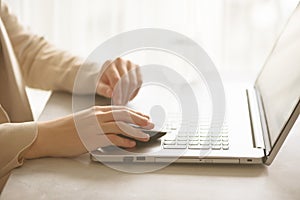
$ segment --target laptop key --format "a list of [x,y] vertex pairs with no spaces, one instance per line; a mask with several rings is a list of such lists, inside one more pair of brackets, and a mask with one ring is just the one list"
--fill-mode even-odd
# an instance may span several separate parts
[[199,138],[200,142],[205,143],[206,142],[210,142],[210,138],[200,138],[200,140]]
[[222,140],[220,138],[216,139],[212,138],[211,141],[213,143],[222,142]]
[[186,149],[187,147],[187,145],[164,145],[162,146],[166,149]]
[[208,146],[198,145],[189,145],[189,147],[187,148],[191,149],[195,149],[206,150],[210,149],[210,148],[209,144]]
[[227,139],[229,138],[223,138],[222,140],[223,142],[227,142],[227,144],[229,140]]
[[186,145],[187,143],[187,141],[177,141],[177,145]]
[[164,141],[176,141],[176,137],[174,136],[169,136],[167,135],[165,139],[164,137]]
[[212,145],[212,149],[215,150],[220,150],[221,149],[221,145]]
[[163,144],[168,145],[175,145],[176,143],[177,142],[173,140],[167,141],[169,140],[165,141],[164,140]]
[[200,145],[209,146],[210,145],[210,141],[200,141],[199,143]]
[[229,150],[229,146],[222,146],[222,149],[225,150]]
[[198,145],[200,143],[197,141],[189,141],[189,145]]
[[186,141],[187,140],[187,136],[177,136],[177,140],[184,141]]

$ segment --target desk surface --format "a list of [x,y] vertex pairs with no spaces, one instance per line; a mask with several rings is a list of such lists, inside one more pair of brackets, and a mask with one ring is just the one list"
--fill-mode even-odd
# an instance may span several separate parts
[[[163,169],[151,173],[139,174],[130,174],[116,171],[101,164],[90,161],[89,156],[86,154],[74,159],[52,158],[47,158],[28,161],[21,167],[13,171],[3,191],[0,199],[93,199],[205,199],[274,199],[272,200],[281,199],[300,199],[300,172],[299,168],[300,164],[299,144],[300,138],[300,123],[298,119],[291,133],[288,137],[283,147],[272,165],[268,167],[264,166],[212,165],[182,164],[173,164]],[[71,95],[62,93],[54,93],[50,99],[41,117],[42,121],[57,117],[70,110],[71,106]]]

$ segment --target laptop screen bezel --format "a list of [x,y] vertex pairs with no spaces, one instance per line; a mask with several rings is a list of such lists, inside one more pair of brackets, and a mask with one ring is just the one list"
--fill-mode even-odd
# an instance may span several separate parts
[[280,149],[284,142],[290,131],[297,119],[300,113],[300,98],[299,98],[295,108],[287,121],[272,147],[271,148],[270,152],[266,156],[264,160],[264,162],[266,165],[270,165],[272,163]]
[[265,155],[264,162],[266,165],[270,165],[274,159],[286,138],[290,130],[293,126],[299,115],[300,109],[300,96],[299,98],[293,110],[293,111],[285,123],[281,131],[275,141],[273,145],[271,143],[271,139],[268,127],[268,123],[266,119],[266,114],[264,108],[264,102],[260,94],[260,92],[259,87],[257,87],[259,79],[264,70],[266,64],[272,55],[274,51],[276,48],[278,42],[285,31],[290,21],[297,9],[300,9],[300,2],[299,2],[289,17],[282,30],[278,36],[269,55],[268,56],[255,82],[254,88],[255,88],[258,101],[260,105],[259,107],[261,118],[262,127],[263,131],[262,130],[266,149],[265,150]]

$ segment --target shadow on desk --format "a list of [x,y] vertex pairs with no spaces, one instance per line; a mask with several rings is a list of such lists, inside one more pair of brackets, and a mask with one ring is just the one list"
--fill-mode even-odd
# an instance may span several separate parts
[[[73,179],[78,180],[87,179],[90,181],[96,181],[108,179],[111,181],[114,179],[120,179],[120,177],[143,176],[158,176],[165,175],[163,176],[175,175],[179,180],[181,176],[214,177],[212,176],[223,177],[258,177],[262,175],[267,175],[268,172],[266,167],[262,165],[241,165],[219,164],[211,165],[213,164],[172,164],[159,170],[147,173],[139,173],[135,174],[123,172],[113,169],[101,163],[91,161],[88,154],[74,159],[60,158],[47,158],[27,161],[21,169],[24,176],[35,176],[33,177],[44,179],[48,176],[52,179],[55,177],[63,177],[67,179]],[[148,163],[146,164],[138,163],[133,165],[122,163],[123,167],[127,167],[131,168],[136,166],[143,167],[147,164],[147,168],[152,165],[159,166],[159,164],[152,164]],[[13,174],[17,175],[19,169]],[[40,174],[44,177],[39,177]]]
[[180,175],[180,174],[184,175],[203,176],[216,176],[221,177],[219,176],[227,177],[225,176],[232,177],[257,177],[262,175],[263,174],[267,174],[267,167],[263,165],[245,165],[223,164],[181,164],[175,163],[168,166],[168,169],[163,169],[155,173],[161,174],[161,173],[173,175],[174,174]]

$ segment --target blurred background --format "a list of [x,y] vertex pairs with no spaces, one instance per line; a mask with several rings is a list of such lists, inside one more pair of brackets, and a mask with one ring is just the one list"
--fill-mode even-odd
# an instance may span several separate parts
[[[78,55],[85,57],[104,41],[117,34],[122,32],[140,28],[160,28],[173,30],[189,37],[202,46],[213,60],[221,73],[242,72],[255,77],[261,68],[277,37],[299,0],[181,0],[63,0],[6,0],[23,24],[36,33],[42,35],[60,48],[69,50]],[[42,91],[29,89],[28,92],[35,118],[39,115],[50,93]]]

